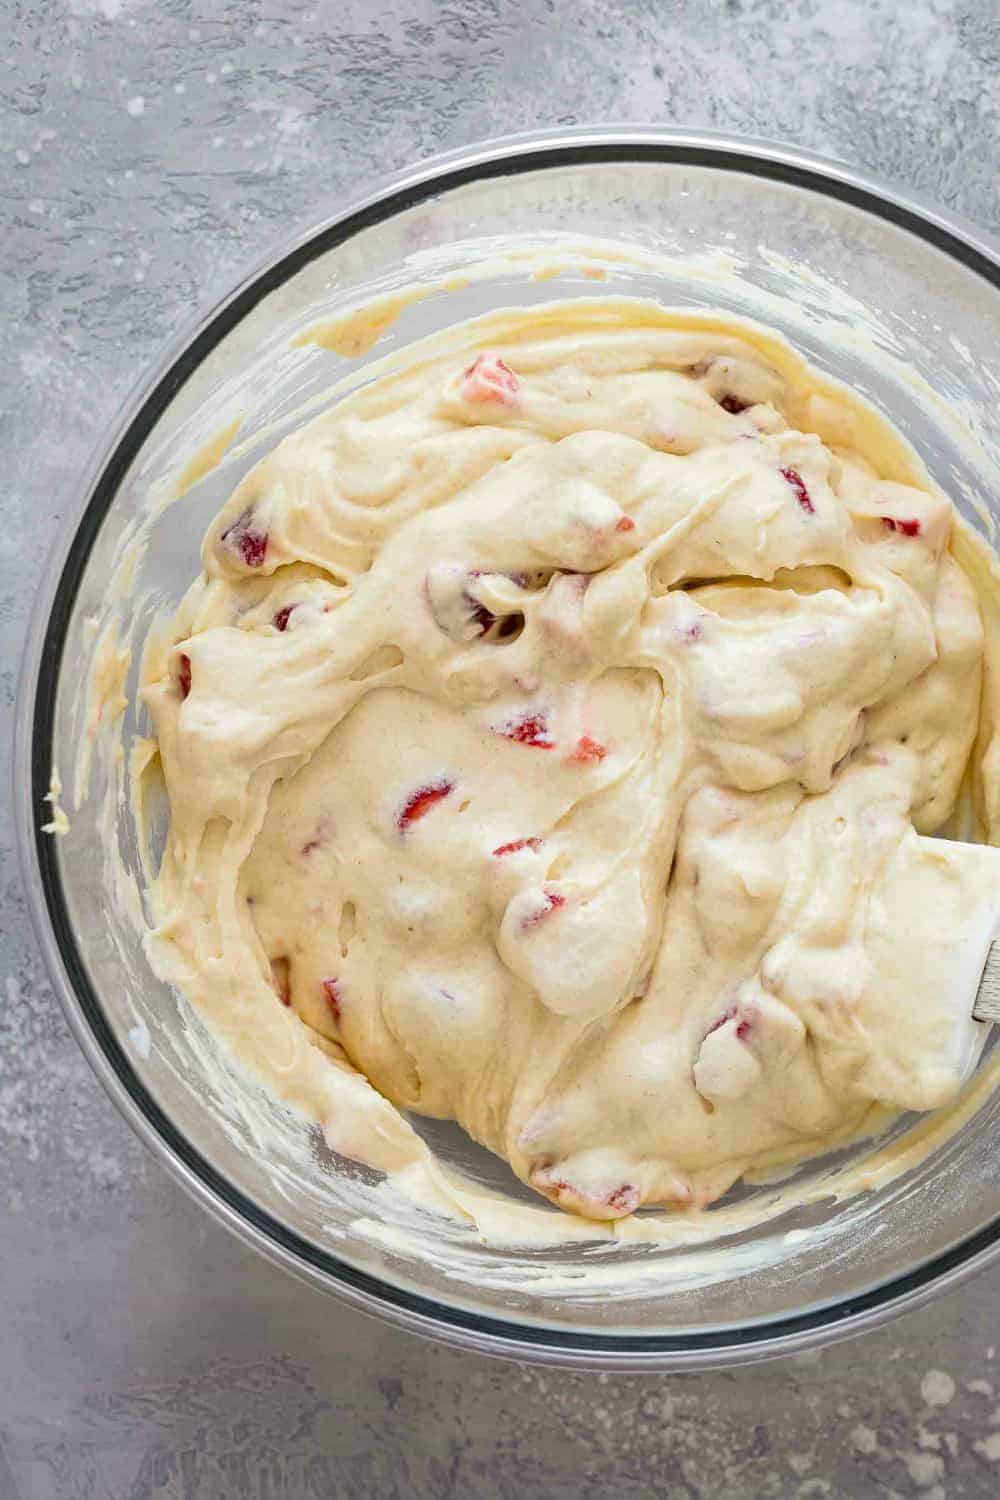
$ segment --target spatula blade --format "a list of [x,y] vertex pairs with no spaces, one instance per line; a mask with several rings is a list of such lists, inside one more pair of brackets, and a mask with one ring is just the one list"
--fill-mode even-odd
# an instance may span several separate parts
[[976,1020],[1000,1023],[1000,939],[994,939],[990,946],[973,1010],[973,1016]]

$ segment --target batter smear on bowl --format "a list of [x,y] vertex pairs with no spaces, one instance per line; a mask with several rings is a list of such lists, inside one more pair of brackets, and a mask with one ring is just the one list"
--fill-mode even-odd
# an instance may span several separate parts
[[935,1108],[954,1099],[982,1040],[947,981],[947,947],[974,897],[975,869],[928,835],[948,828],[997,839],[996,660],[976,593],[980,549],[902,439],[874,412],[766,331],[712,314],[673,313],[642,302],[590,300],[495,315],[449,333],[286,439],[246,477],[204,537],[203,566],[163,643],[147,651],[146,688],[172,819],[154,896],[159,964],[280,1097],[322,1122],[335,1149],[393,1171],[427,1151],[398,1110],[454,1119],[551,1201],[586,1218],[620,1219],[646,1204],[705,1207],[744,1174],[821,1153],[896,1110]]

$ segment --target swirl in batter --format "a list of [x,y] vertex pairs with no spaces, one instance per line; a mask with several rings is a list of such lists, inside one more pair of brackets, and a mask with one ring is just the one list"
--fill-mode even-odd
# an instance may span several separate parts
[[995,664],[970,571],[956,559],[954,510],[885,422],[763,330],[638,302],[585,300],[469,323],[466,347],[421,353],[290,436],[247,476],[205,536],[204,573],[186,596],[168,640],[148,653],[146,687],[172,818],[155,894],[159,960],[214,1026],[285,1100],[323,1122],[336,1149],[393,1170],[426,1150],[397,1110],[454,1119],[554,1203],[589,1218],[619,1219],[645,1203],[704,1207],[747,1171],[813,1155],[864,1129],[880,1109],[932,1109],[954,1098],[980,1041],[942,966],[976,886],[976,866],[925,837],[973,806],[980,838],[996,834]]

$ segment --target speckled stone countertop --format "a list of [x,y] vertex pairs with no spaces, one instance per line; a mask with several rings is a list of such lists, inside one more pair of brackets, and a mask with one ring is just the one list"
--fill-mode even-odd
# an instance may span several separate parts
[[[3,701],[10,715],[22,634],[38,574],[79,467],[167,336],[297,221],[315,218],[341,194],[434,151],[512,129],[610,119],[712,126],[812,147],[921,190],[992,230],[1000,230],[1000,14],[984,0],[575,0],[330,0],[0,0],[0,178],[4,231],[0,284],[0,423],[5,471],[0,536]],[[121,1121],[76,1051],[29,934],[6,808],[0,822],[0,1192],[0,1500],[171,1500],[570,1497],[995,1497],[1000,1491],[1000,1268],[882,1331],[817,1355],[729,1373],[653,1378],[546,1372],[457,1354],[383,1328],[300,1286],[242,1249],[182,1195]]]

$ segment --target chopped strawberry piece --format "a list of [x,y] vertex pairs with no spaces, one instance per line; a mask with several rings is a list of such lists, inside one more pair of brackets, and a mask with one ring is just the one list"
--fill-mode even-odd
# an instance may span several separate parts
[[585,764],[599,762],[605,758],[608,752],[605,746],[588,735],[581,736],[569,758],[572,763],[579,764]]
[[178,671],[178,681],[182,699],[186,699],[190,692],[192,683],[191,661],[187,654],[181,654],[179,658]]
[[[496,622],[497,617],[468,589],[462,591],[462,599],[467,606],[472,620],[479,627],[482,634],[487,633]],[[469,578],[473,580],[489,575],[484,570],[476,568],[469,571]]]
[[615,531],[619,533],[625,533],[633,531],[636,523],[633,518],[627,515],[623,515],[616,524]]
[[747,409],[748,404],[731,394],[727,394],[719,398],[719,405],[727,412],[734,415],[739,414]]
[[[736,1019],[739,1013],[737,1005],[733,1004],[728,1007],[710,1026],[705,1034],[706,1038],[718,1030],[728,1022]],[[735,1028],[736,1040],[745,1041],[751,1030],[751,1021],[745,1017],[740,1017]]]
[[291,1005],[290,964],[290,959],[286,956],[279,956],[271,959],[270,963],[273,987],[281,1003],[287,1007]]
[[692,644],[698,642],[702,637],[702,627],[700,621],[694,620],[684,625],[680,625],[674,628],[673,635],[679,641],[686,644]]
[[807,489],[800,475],[794,468],[781,468],[779,472],[790,486],[794,492],[798,503],[804,512],[811,514],[815,514],[815,508]]
[[493,857],[501,857],[528,849],[535,851],[540,848],[543,841],[538,837],[529,837],[515,840],[497,847],[492,851]]
[[486,634],[496,622],[496,617],[487,607],[466,592],[465,597],[470,607],[471,618],[479,628],[481,634]]
[[[490,574],[488,570],[471,569],[467,572],[458,563],[442,562],[432,567],[424,582],[424,595],[435,622],[443,632],[458,643],[465,643],[488,633],[496,625],[498,617],[474,594],[475,581]],[[513,618],[516,626],[520,623],[521,616]]]
[[298,606],[293,603],[284,606],[277,611],[274,616],[272,621],[274,628],[283,633],[287,628],[292,611]]
[[543,749],[554,748],[556,742],[549,736],[547,720],[544,713],[536,710],[527,712],[515,719],[506,722],[497,732],[514,741],[531,747]]
[[338,980],[332,977],[323,980],[321,984],[334,1020],[339,1023],[341,1016],[341,992]]
[[331,829],[331,819],[327,816],[323,816],[318,821],[314,833],[302,846],[300,851],[302,856],[308,857],[328,842]]
[[606,1200],[608,1206],[623,1215],[632,1213],[638,1208],[641,1196],[638,1188],[628,1183],[623,1183],[608,1194]]
[[[564,1197],[568,1197],[585,1212],[601,1218],[619,1218],[632,1213],[641,1205],[641,1193],[638,1187],[627,1182],[610,1189],[589,1189],[580,1187],[563,1177],[554,1175],[552,1166],[540,1162],[530,1175],[531,1184],[549,1198],[557,1202]],[[611,1213],[603,1213],[604,1208]]]
[[521,925],[523,931],[528,931],[535,927],[553,912],[566,905],[566,898],[558,892],[547,890],[543,892],[543,902],[538,908],[523,919]]
[[240,550],[244,561],[248,567],[255,568],[259,567],[264,563],[267,547],[267,536],[257,533],[247,532],[242,535],[240,543]]
[[405,833],[412,824],[425,816],[433,806],[449,795],[454,789],[455,783],[451,779],[443,778],[418,788],[410,794],[396,815],[396,825],[401,833]]
[[268,535],[253,528],[253,508],[249,507],[220,535],[220,540],[231,551],[238,553],[247,567],[258,568],[264,563],[268,542]]
[[519,380],[507,364],[495,352],[484,352],[465,370],[462,387],[463,399],[471,403],[493,402],[508,406],[516,406],[519,392]]
[[730,1020],[734,1019],[737,1013],[737,1009],[735,1005],[731,1005],[712,1023],[704,1035],[707,1037],[724,1025]]
[[921,528],[920,522],[917,518],[899,519],[883,515],[882,520],[885,527],[892,532],[897,532],[907,537],[919,536]]

